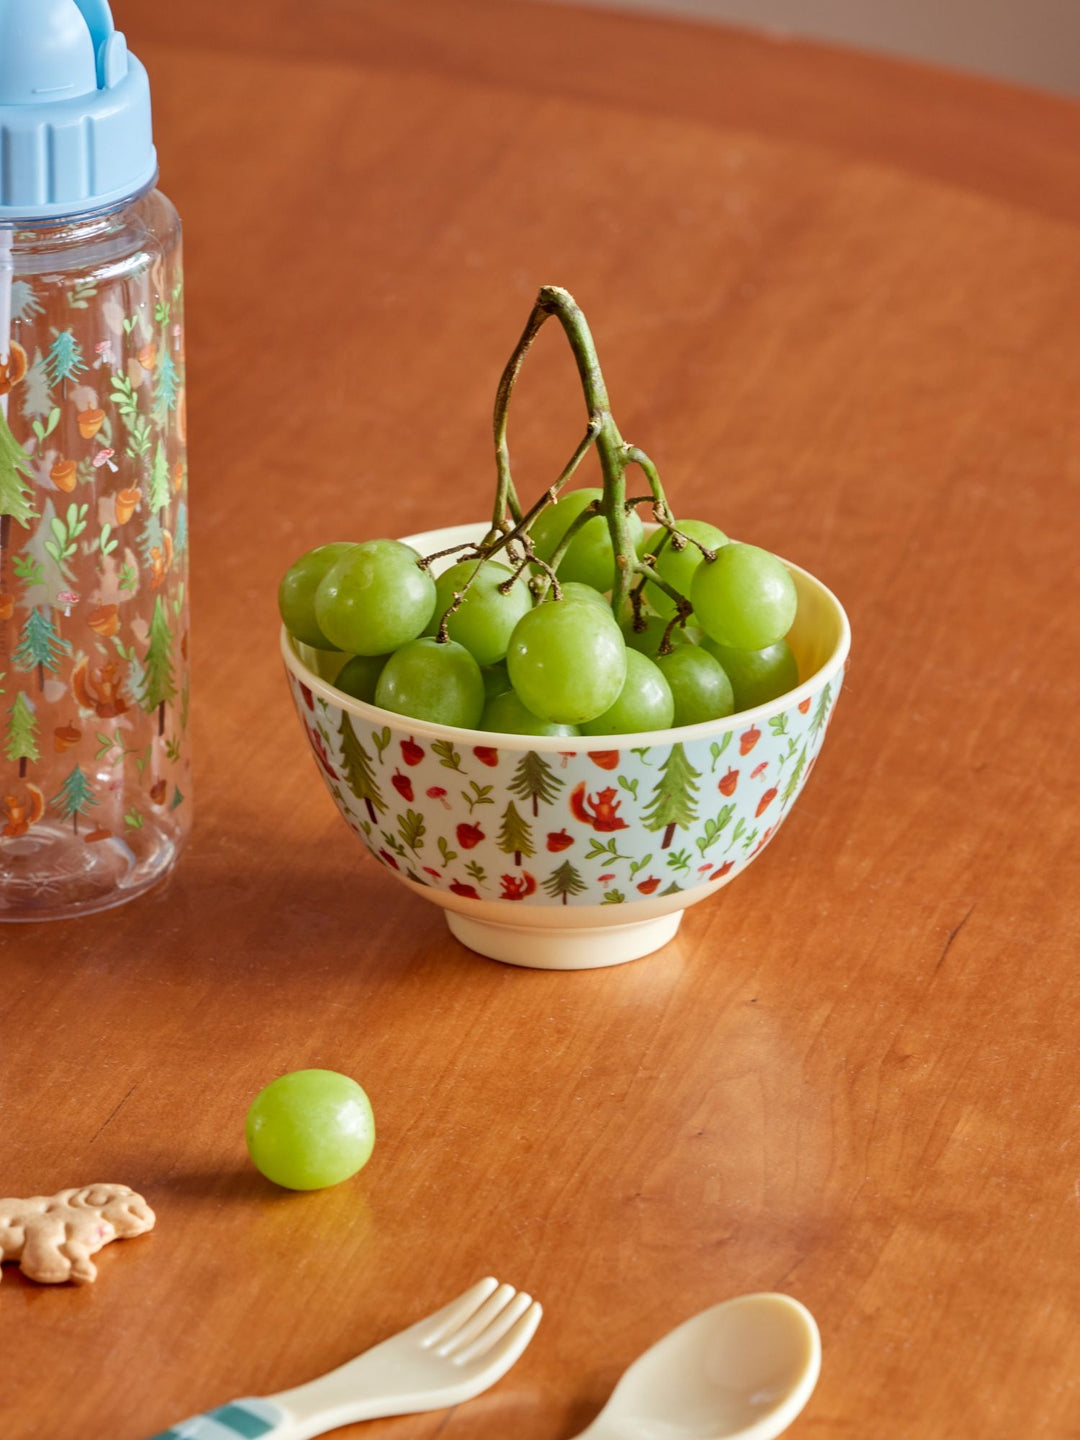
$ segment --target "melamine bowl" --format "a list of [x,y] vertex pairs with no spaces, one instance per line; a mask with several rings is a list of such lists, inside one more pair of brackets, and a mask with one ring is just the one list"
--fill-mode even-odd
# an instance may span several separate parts
[[[283,630],[282,652],[294,701],[321,775],[347,824],[394,880],[444,909],[450,930],[464,945],[490,958],[532,968],[579,969],[617,964],[649,954],[674,937],[684,911],[739,876],[779,831],[816,763],[840,689],[851,637],[847,617],[833,594],[809,573],[789,563],[800,601],[790,640],[803,679],[798,687],[767,705],[696,726],[611,737],[549,738],[471,731],[413,720],[352,699],[318,676]],[[420,552],[429,553],[481,537],[487,527],[468,524],[405,538]]]

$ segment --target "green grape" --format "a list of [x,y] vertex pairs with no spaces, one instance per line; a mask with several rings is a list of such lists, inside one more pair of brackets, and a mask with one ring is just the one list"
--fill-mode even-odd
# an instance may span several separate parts
[[485,703],[484,681],[477,662],[464,647],[452,641],[442,643],[426,637],[408,642],[391,655],[381,673],[375,691],[375,703],[382,708],[416,719],[465,728],[477,728]]
[[481,668],[486,700],[491,700],[511,689],[509,677],[504,661],[495,665]]
[[317,623],[334,646],[354,654],[371,656],[386,654],[420,635],[431,617],[435,605],[436,584],[427,569],[421,568],[416,550],[396,540],[379,539],[354,546],[329,569],[316,589],[314,605]]
[[518,577],[507,594],[502,594],[498,587],[511,579],[513,571],[494,561],[485,561],[478,567],[474,560],[455,564],[437,578],[435,608],[425,633],[437,634],[443,615],[453,603],[454,595],[470,582],[462,602],[449,618],[447,630],[448,637],[467,648],[481,666],[491,665],[503,659],[514,627],[521,616],[533,607],[533,599],[525,580]]
[[755,546],[732,542],[720,549],[714,562],[703,562],[695,572],[691,588],[691,600],[696,618],[710,638],[730,648],[757,650],[770,646],[787,634],[795,617],[797,605],[797,593],[790,573],[776,556]]
[[[557,570],[560,581],[583,583],[601,592],[611,590],[615,579],[614,556],[606,518],[601,514],[586,522],[575,535]],[[540,513],[530,531],[537,555],[543,560],[549,560],[570,525],[591,502],[602,497],[599,487],[572,491]],[[635,511],[627,516],[630,538],[636,554],[640,554],[644,545],[643,526]]]
[[670,686],[674,699],[674,725],[681,727],[719,718],[733,713],[734,705],[731,683],[715,657],[698,646],[679,646],[668,655],[658,657],[656,663]]
[[558,723],[542,719],[530,712],[513,691],[509,690],[489,700],[484,710],[480,728],[484,730],[509,734],[555,736],[575,736],[581,733],[577,726]]
[[796,688],[799,683],[798,666],[788,643],[785,639],[759,650],[742,650],[721,646],[707,638],[703,643],[703,648],[716,657],[727,674],[732,686],[736,711],[747,710],[768,702]]
[[314,648],[298,640],[294,642],[297,656],[306,667],[327,683],[334,684],[335,678],[348,658],[342,651]]
[[604,712],[616,701],[626,677],[626,646],[610,611],[583,600],[545,601],[520,619],[508,649],[507,664],[512,686],[527,709],[542,718],[568,724],[581,724]]
[[354,698],[374,705],[377,682],[390,656],[370,656],[358,655],[350,658],[339,672],[334,682],[335,688]]
[[618,698],[610,709],[581,727],[584,735],[616,735],[669,728],[673,724],[675,704],[671,688],[663,673],[652,660],[634,650],[627,650],[627,677]]
[[610,612],[610,605],[607,599],[600,591],[589,585],[576,581],[565,581],[560,577],[560,587],[563,599],[580,599],[599,606]]
[[[658,554],[656,566],[658,575],[689,600],[693,577],[703,558],[702,553],[697,544],[689,543],[680,550],[676,549],[671,538],[663,539],[669,532],[662,530],[654,536],[648,548],[649,553]],[[727,537],[722,531],[707,522],[690,519],[675,522],[679,531],[715,551],[727,544]],[[646,587],[649,603],[659,615],[669,618],[675,613],[675,602],[657,586],[651,584]]]
[[290,566],[280,582],[278,594],[278,606],[283,623],[294,638],[315,649],[332,650],[343,648],[334,644],[329,640],[316,619],[315,596],[318,587],[329,570],[356,546],[349,542],[334,542],[310,549]]
[[[647,612],[643,614],[644,626],[641,630],[635,629],[633,615],[631,610],[626,616],[621,627],[626,645],[651,659],[655,659],[670,620]],[[675,625],[671,630],[670,641],[672,646],[698,643],[703,632],[692,626]]]
[[262,1089],[251,1104],[246,1117],[245,1139],[252,1161],[264,1176],[280,1186],[295,1190],[317,1190],[341,1182],[358,1172],[369,1161],[375,1142],[374,1118],[370,1101],[361,1086],[348,1076],[324,1069],[306,1069],[283,1075]]

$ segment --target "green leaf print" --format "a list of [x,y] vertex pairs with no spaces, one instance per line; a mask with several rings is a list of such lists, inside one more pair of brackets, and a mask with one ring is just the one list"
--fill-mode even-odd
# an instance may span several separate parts
[[720,758],[730,743],[732,738],[732,732],[726,731],[719,742],[713,742],[710,746],[710,754],[712,758],[711,773],[715,773],[717,764]]
[[422,815],[410,808],[406,811],[405,815],[398,815],[398,831],[404,844],[416,854],[424,845],[423,837],[426,832],[426,824]]
[[461,756],[450,741],[433,741],[431,748],[433,752],[439,757],[440,765],[446,768],[462,773],[461,764]]

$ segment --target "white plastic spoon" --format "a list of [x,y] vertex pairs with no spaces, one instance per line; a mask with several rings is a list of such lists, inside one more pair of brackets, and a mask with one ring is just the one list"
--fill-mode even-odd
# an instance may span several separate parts
[[821,1350],[818,1328],[810,1312],[794,1298],[778,1293],[755,1293],[731,1299],[696,1315],[669,1333],[631,1365],[619,1381],[604,1409],[575,1440],[775,1440],[796,1418],[813,1392],[820,1370]]

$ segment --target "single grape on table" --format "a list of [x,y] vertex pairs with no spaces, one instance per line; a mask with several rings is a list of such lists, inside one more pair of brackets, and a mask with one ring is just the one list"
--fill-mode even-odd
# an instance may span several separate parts
[[321,1189],[338,1183],[357,1173],[369,1160],[375,1143],[375,1124],[370,1100],[360,1085],[349,1076],[323,1069],[306,1069],[285,1074],[266,1085],[250,1104],[245,1123],[245,1140],[253,1163],[266,1178],[285,1188],[296,1190]]

